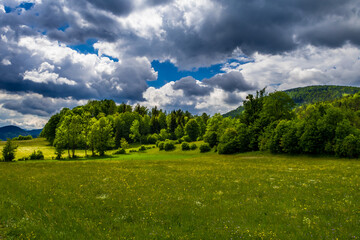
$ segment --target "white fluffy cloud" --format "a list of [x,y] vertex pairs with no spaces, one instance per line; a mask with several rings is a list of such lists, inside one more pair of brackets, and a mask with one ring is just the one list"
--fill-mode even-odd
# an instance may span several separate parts
[[291,88],[313,85],[329,84],[332,85],[351,85],[360,86],[360,72],[357,70],[360,69],[360,49],[352,45],[348,44],[340,48],[334,48],[316,47],[309,45],[299,49],[284,54],[270,55],[255,53],[252,57],[251,62],[244,64],[228,64],[224,65],[223,70],[227,72],[236,70],[241,72],[246,80],[253,83],[257,83],[261,87],[269,86],[269,90],[283,90]]
[[[187,110],[195,114],[200,114],[204,112],[210,114],[221,113],[225,113],[233,109],[238,106],[242,99],[245,99],[246,92],[241,92],[237,91],[230,93],[220,88],[216,87],[213,88],[212,91],[205,95],[200,94],[190,96],[185,93],[186,89],[174,89],[175,82],[170,82],[158,89],[150,87],[145,91],[143,96],[146,101],[140,103],[150,108],[154,106],[157,106],[164,109],[169,111],[174,110],[180,108],[184,110]],[[203,83],[199,81],[194,79],[194,83],[200,88],[204,87]],[[236,97],[237,101],[235,102],[229,101],[229,97],[232,98]]]

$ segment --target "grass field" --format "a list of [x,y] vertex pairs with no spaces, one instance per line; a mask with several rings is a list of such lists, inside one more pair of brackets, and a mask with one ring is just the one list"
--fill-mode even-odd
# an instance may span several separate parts
[[[101,159],[54,161],[31,161],[8,163],[0,163],[0,238],[9,239],[360,239],[360,161],[332,158],[277,155],[264,154],[259,152],[226,156],[213,153],[201,154],[197,151],[182,152],[178,149],[172,152],[160,152],[156,149],[151,149],[146,152],[114,156]],[[51,147],[37,143],[32,143],[46,151],[52,152]],[[18,153],[24,151],[19,147]]]

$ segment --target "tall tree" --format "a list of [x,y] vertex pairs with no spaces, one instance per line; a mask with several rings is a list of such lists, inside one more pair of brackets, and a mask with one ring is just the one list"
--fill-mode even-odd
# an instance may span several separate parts
[[101,157],[105,154],[105,151],[114,145],[114,141],[112,135],[112,129],[111,125],[109,121],[106,117],[102,117],[93,124],[90,134],[90,140],[94,145],[94,149],[98,152]]
[[[139,130],[140,124],[138,120],[134,120],[131,126],[130,131],[131,132],[130,135],[129,135],[131,139],[135,142],[139,140],[140,140],[141,135]],[[140,142],[141,144],[141,141]]]
[[190,137],[191,141],[196,141],[197,137],[199,136],[199,132],[200,132],[198,123],[194,119],[190,119],[185,126],[185,133]]

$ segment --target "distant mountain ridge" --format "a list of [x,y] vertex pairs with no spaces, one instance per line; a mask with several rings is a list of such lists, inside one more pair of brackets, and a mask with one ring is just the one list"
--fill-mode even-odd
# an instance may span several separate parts
[[[302,87],[292,89],[284,90],[289,96],[293,99],[297,106],[301,106],[301,105],[313,103],[321,101],[331,101],[341,97],[348,94],[354,94],[360,91],[360,87],[341,86],[327,85],[320,85],[316,86],[312,86]],[[234,117],[240,114],[244,110],[243,106],[239,106],[238,108],[222,115],[225,117]]]
[[1,140],[5,140],[8,138],[12,138],[17,137],[20,135],[25,136],[30,135],[35,138],[36,137],[38,137],[42,130],[43,129],[26,130],[16,126],[10,125],[8,126],[0,127],[0,138]]

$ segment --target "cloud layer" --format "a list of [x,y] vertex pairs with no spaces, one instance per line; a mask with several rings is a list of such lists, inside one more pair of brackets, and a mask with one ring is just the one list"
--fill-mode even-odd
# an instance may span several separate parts
[[[248,92],[267,86],[269,90],[280,89],[316,84],[360,85],[359,61],[360,29],[360,2],[356,0],[293,0],[255,1],[241,0],[112,0],[107,1],[93,0],[34,0],[26,2],[19,0],[5,0],[0,3],[0,88],[2,95],[0,111],[17,113],[11,119],[21,119],[25,115],[45,119],[60,108],[91,99],[111,98],[118,102],[127,102],[133,104],[140,102],[150,107],[156,104],[167,109],[183,108],[197,113],[203,111],[210,113],[227,111],[237,106]],[[148,81],[156,81],[158,73],[150,66],[153,60],[164,61],[169,60],[181,70],[192,70],[222,63],[222,71],[207,79],[195,79],[189,76],[174,82],[169,82],[157,89],[148,86]],[[80,44],[93,51],[73,50]],[[0,125],[9,122],[4,114],[0,115]],[[88,39],[94,40],[95,44],[89,44]],[[10,101],[3,99],[5,95]]]

